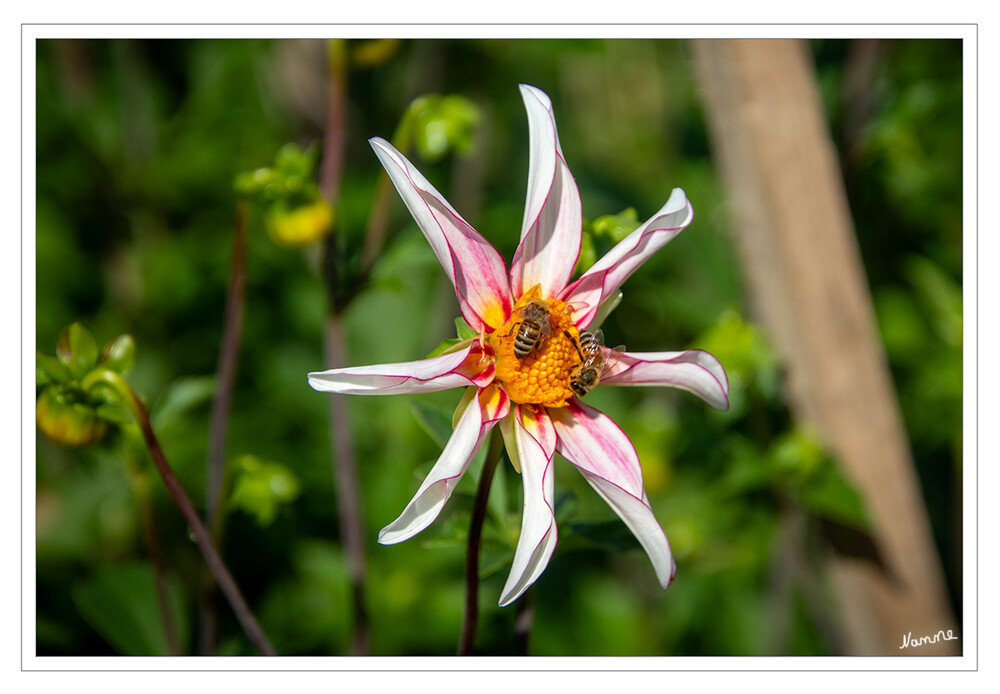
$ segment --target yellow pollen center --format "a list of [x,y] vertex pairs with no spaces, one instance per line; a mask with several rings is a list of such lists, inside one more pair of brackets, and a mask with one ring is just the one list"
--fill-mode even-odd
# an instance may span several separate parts
[[[571,373],[581,361],[575,342],[579,337],[579,331],[571,322],[569,310],[565,302],[553,299],[540,300],[540,288],[536,286],[524,294],[515,305],[509,320],[488,337],[495,354],[496,377],[512,401],[522,404],[532,404],[556,408],[565,406],[574,393],[569,385]],[[548,307],[550,328],[548,336],[543,334],[527,355],[519,359],[515,353],[515,343],[523,322],[524,307],[532,301],[541,301]]]

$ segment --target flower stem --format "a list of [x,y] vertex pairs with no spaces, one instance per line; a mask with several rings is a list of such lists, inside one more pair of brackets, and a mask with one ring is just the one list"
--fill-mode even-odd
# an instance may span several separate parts
[[130,480],[139,505],[143,531],[155,584],[158,606],[160,611],[168,654],[173,656],[180,655],[180,646],[173,612],[170,607],[164,564],[151,500],[148,475],[134,468],[134,463],[130,462],[128,466]]
[[214,546],[209,533],[203,524],[166,458],[152,428],[148,412],[129,385],[119,374],[108,369],[98,369],[90,373],[81,385],[87,391],[98,381],[102,381],[115,389],[124,399],[136,419],[148,450],[168,492],[183,516],[216,582],[230,604],[247,637],[262,655],[275,655],[275,651],[260,627],[226,566]]
[[470,524],[466,560],[466,593],[465,610],[457,655],[470,655],[473,649],[478,618],[479,552],[483,525],[486,516],[488,499],[493,477],[503,450],[503,440],[498,427],[491,433],[489,446],[477,490]]
[[[333,460],[333,472],[336,489],[341,533],[347,559],[353,602],[353,629],[352,652],[357,655],[369,654],[369,622],[365,599],[366,566],[361,496],[350,426],[349,408],[345,396],[332,393],[329,399],[330,425]],[[319,184],[322,195],[332,205],[337,197],[343,164],[346,127],[347,60],[345,39],[333,39],[328,42],[328,95],[324,145]],[[324,361],[331,365],[347,364],[346,346],[341,315],[346,300],[338,293],[338,247],[336,234],[331,234],[326,240],[324,264],[329,301],[329,312],[324,330]]]
[[[353,598],[354,630],[352,649],[355,654],[364,655],[369,653],[369,626],[365,598],[366,564],[360,488],[354,454],[347,401],[345,395],[331,394],[329,400],[330,423],[334,461],[334,473],[342,538],[348,562],[349,576]],[[334,313],[328,317],[325,334],[324,357],[327,364],[346,364],[346,352],[342,324],[338,315]]]
[[[248,205],[246,199],[240,199],[237,204],[233,230],[233,247],[223,329],[211,415],[208,448],[205,523],[216,545],[221,547],[222,525],[225,514],[223,494],[227,426],[238,359],[246,282],[246,221]],[[217,615],[214,588],[212,581],[202,581],[201,586],[201,623],[199,652],[207,655],[214,652],[217,635]]]

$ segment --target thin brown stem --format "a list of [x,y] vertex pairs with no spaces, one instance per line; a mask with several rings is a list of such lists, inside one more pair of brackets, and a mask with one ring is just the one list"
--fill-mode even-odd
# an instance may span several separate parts
[[[329,410],[334,476],[341,534],[347,559],[353,602],[353,628],[352,653],[365,656],[370,650],[369,623],[365,595],[366,565],[361,495],[350,425],[349,407],[345,396],[332,393],[329,397]],[[328,45],[328,93],[327,116],[319,186],[325,199],[332,205],[337,197],[343,164],[346,127],[346,89],[347,81],[345,40],[329,40]],[[330,256],[338,251],[332,235],[325,244],[328,292],[330,296],[330,306],[324,332],[324,358],[327,365],[336,366],[347,364],[347,353],[333,269],[337,265],[336,258]]]
[[[241,199],[237,204],[233,230],[233,247],[223,328],[211,414],[208,449],[205,522],[215,544],[221,546],[223,520],[225,516],[223,494],[228,421],[239,355],[240,334],[243,320],[246,279],[246,224],[248,205],[247,200]],[[201,582],[201,620],[199,652],[206,655],[213,654],[217,638],[217,624],[218,620],[213,582],[206,580]]]
[[161,615],[168,654],[173,656],[180,655],[179,638],[173,612],[170,606],[165,568],[149,491],[149,483],[146,475],[137,471],[131,471],[133,486],[139,505],[143,532],[149,556],[149,562],[153,574],[159,610]]
[[478,618],[479,554],[482,531],[487,511],[487,504],[494,474],[502,453],[503,440],[498,427],[491,434],[489,446],[477,490],[471,517],[466,556],[466,589],[465,610],[457,655],[470,655],[473,649]]
[[[348,409],[347,398],[340,394],[330,394],[329,399],[329,410],[334,469],[341,533],[348,562],[349,576],[353,597],[354,631],[352,649],[355,654],[364,655],[369,653],[369,622],[365,600],[366,562],[365,554],[362,505]],[[342,321],[336,313],[328,316],[325,333],[324,356],[327,365],[342,365],[347,363]]]
[[321,164],[319,185],[323,197],[332,204],[336,198],[343,166],[346,128],[346,92],[347,80],[345,39],[333,39],[328,41],[328,87],[327,110],[323,144],[324,149]]
[[124,399],[139,426],[148,450],[168,492],[184,518],[217,584],[227,599],[248,638],[262,655],[275,655],[275,651],[261,629],[224,562],[213,544],[209,533],[201,521],[196,511],[172,469],[152,428],[148,412],[137,395],[120,374],[107,369],[97,369],[88,374],[81,385],[84,390],[89,390],[97,382],[103,382],[115,389]]

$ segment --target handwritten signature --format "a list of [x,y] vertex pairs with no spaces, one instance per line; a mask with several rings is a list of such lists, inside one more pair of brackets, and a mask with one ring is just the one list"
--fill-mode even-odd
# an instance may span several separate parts
[[937,643],[940,641],[957,640],[959,636],[953,635],[951,628],[946,631],[940,630],[932,636],[927,635],[914,639],[911,632],[903,635],[902,645],[900,647],[901,650],[908,647],[913,647]]

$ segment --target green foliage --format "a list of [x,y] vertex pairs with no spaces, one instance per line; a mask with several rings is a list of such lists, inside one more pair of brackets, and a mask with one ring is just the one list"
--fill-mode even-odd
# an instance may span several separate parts
[[[98,569],[93,576],[74,585],[73,598],[84,620],[122,655],[170,655],[152,573],[146,564],[105,565]],[[182,643],[186,640],[187,624],[177,585],[169,584],[168,603],[174,625],[178,625]]]
[[[679,569],[673,586],[662,592],[636,540],[569,463],[555,461],[559,547],[533,591],[532,655],[811,655],[835,653],[817,557],[834,547],[823,529],[834,523],[863,535],[869,520],[861,500],[822,441],[795,421],[784,401],[780,363],[744,295],[725,191],[716,174],[685,43],[672,41],[373,40],[347,41],[40,41],[37,58],[37,345],[57,351],[36,358],[36,388],[47,418],[67,423],[91,446],[68,450],[39,435],[37,462],[37,651],[44,655],[159,654],[166,651],[130,465],[140,460],[120,398],[106,387],[80,388],[94,368],[123,373],[150,399],[154,427],[188,494],[200,507],[237,200],[249,198],[245,319],[227,443],[239,455],[228,483],[223,554],[279,654],[328,656],[349,653],[353,603],[334,501],[327,398],[306,386],[305,373],[325,368],[322,343],[328,300],[316,243],[297,252],[274,246],[276,224],[299,240],[326,224],[316,189],[328,60],[350,71],[345,159],[333,238],[350,301],[340,305],[350,364],[409,361],[477,336],[457,315],[455,296],[433,253],[392,193],[387,243],[370,273],[362,273],[357,257],[382,171],[365,140],[387,133],[460,212],[511,260],[521,228],[529,136],[516,84],[535,84],[552,96],[563,151],[580,189],[586,223],[579,273],[661,206],[674,186],[683,186],[696,212],[694,223],[627,280],[623,302],[602,323],[608,341],[639,352],[702,348],[718,356],[729,376],[731,409],[719,414],[688,394],[662,388],[596,389],[587,400],[613,418],[637,446],[650,503],[670,540]],[[960,492],[962,393],[961,45],[955,42],[885,41],[863,95],[848,90],[849,43],[828,40],[813,47],[879,321],[942,557],[957,556],[960,539],[952,525]],[[438,520],[418,537],[393,547],[376,544],[377,530],[399,515],[448,440],[459,390],[413,396],[350,399],[350,422],[360,466],[373,652],[380,655],[451,655],[461,623],[465,540],[483,453],[475,459]],[[514,609],[496,607],[520,530],[522,478],[503,459],[493,482],[481,556],[479,652],[513,653]],[[192,653],[201,567],[184,525],[154,478],[151,498],[185,654]],[[234,620],[222,618],[220,654],[251,653]],[[869,104],[868,117],[851,127],[854,103]],[[960,605],[956,568],[946,560],[947,578]],[[83,323],[103,337],[124,334],[102,350]]]
[[300,495],[301,483],[292,470],[285,466],[275,463],[264,462],[251,455],[244,455],[239,458],[230,501],[232,508],[241,510],[253,516],[259,526],[267,526],[273,523],[280,507],[291,503]]

